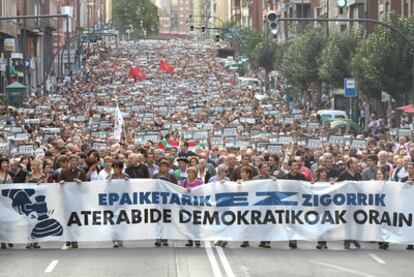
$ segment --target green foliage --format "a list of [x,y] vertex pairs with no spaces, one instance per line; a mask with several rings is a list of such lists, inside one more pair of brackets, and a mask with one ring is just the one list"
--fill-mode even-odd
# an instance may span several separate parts
[[[159,23],[158,10],[157,6],[153,4],[150,0],[113,0],[113,21],[114,25],[121,29],[121,31],[125,31],[131,23],[134,29],[133,38],[142,37],[144,33],[144,29],[147,33],[147,35],[151,35],[158,34],[159,30]],[[141,25],[141,20],[143,24]]]
[[270,42],[263,41],[256,45],[256,46],[251,54],[251,61],[253,66],[258,67],[263,67],[266,71],[268,73],[274,69],[275,62],[276,60],[275,58],[278,52],[278,45]]
[[257,45],[265,39],[264,35],[262,32],[256,31],[251,28],[242,28],[238,30],[238,31],[242,40],[242,43],[241,52],[245,55],[251,59],[252,58],[253,58],[254,51]]
[[[366,94],[379,98],[381,91],[385,91],[391,94],[393,98],[400,99],[412,90],[412,67],[413,51],[407,41],[403,39],[401,35],[385,27],[379,26],[361,45],[356,52],[352,60],[352,73],[357,79],[359,88]],[[412,40],[414,39],[414,18],[398,18],[395,14],[391,14],[386,22],[399,29]]]
[[320,79],[319,74],[318,60],[325,45],[327,40],[323,32],[318,29],[306,31],[303,35],[298,37],[291,43],[283,57],[281,66],[283,75],[296,87],[306,88],[310,82],[315,82],[319,83]]
[[351,64],[352,58],[363,37],[363,33],[359,30],[350,30],[346,32],[337,32],[331,35],[318,60],[319,70],[319,75],[321,80],[337,87],[343,87],[344,78],[351,77]]

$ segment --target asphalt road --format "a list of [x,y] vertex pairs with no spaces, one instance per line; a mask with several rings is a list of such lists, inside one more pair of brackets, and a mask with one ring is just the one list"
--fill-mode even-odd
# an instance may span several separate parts
[[290,250],[285,242],[273,242],[271,249],[258,248],[256,243],[252,243],[250,248],[240,248],[238,242],[230,243],[226,248],[214,247],[211,242],[202,243],[202,248],[188,248],[184,246],[185,242],[181,241],[170,242],[170,247],[154,248],[151,241],[137,242],[125,242],[124,248],[112,249],[112,243],[81,243],[79,249],[65,249],[62,243],[53,243],[41,244],[42,248],[26,250],[23,245],[17,245],[14,249],[0,250],[0,276],[95,276],[99,277],[110,276],[162,276],[177,277],[186,276],[197,277],[212,276],[216,277],[225,276],[323,276],[336,277],[361,276],[365,277],[376,276],[414,276],[414,251],[407,251],[403,245],[392,245],[388,251],[378,250],[377,245],[372,243],[362,243],[362,249],[343,250],[342,244],[338,242],[328,244],[329,250],[316,250],[313,242],[299,242],[299,248],[295,250]]

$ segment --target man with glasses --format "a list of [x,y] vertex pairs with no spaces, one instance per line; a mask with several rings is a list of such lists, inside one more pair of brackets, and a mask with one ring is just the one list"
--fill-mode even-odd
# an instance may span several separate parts
[[228,170],[228,166],[224,164],[221,164],[217,169],[217,175],[214,176],[209,179],[209,183],[212,183],[219,182],[223,183],[230,180],[227,176]]

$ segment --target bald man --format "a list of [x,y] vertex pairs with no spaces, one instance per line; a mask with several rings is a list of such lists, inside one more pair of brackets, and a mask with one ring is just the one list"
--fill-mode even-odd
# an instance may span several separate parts
[[138,154],[132,153],[128,155],[128,166],[125,171],[130,177],[131,178],[150,178],[149,170],[148,170],[147,166],[143,163],[144,161],[144,156],[141,154]]

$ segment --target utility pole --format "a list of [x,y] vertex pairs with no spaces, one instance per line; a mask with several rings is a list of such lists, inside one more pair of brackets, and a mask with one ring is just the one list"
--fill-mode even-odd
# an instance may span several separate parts
[[[69,42],[70,37],[69,24],[69,18],[71,17],[67,17],[66,20],[66,38]],[[68,52],[67,63],[69,77],[71,75],[70,72],[71,74],[70,58],[70,47],[68,47],[68,51],[67,54]]]
[[[23,19],[23,57],[24,75],[24,83],[28,88],[28,71],[26,67],[27,49],[27,42],[26,23],[26,19]],[[27,11],[27,3],[28,2],[24,1],[24,8],[23,6],[24,11],[24,15],[26,15]]]
[[[330,18],[329,14],[330,10],[329,7],[330,9],[329,1],[330,3],[330,0],[326,0],[326,4],[327,18],[328,19]],[[326,34],[328,38],[329,36],[329,20],[326,25]]]

